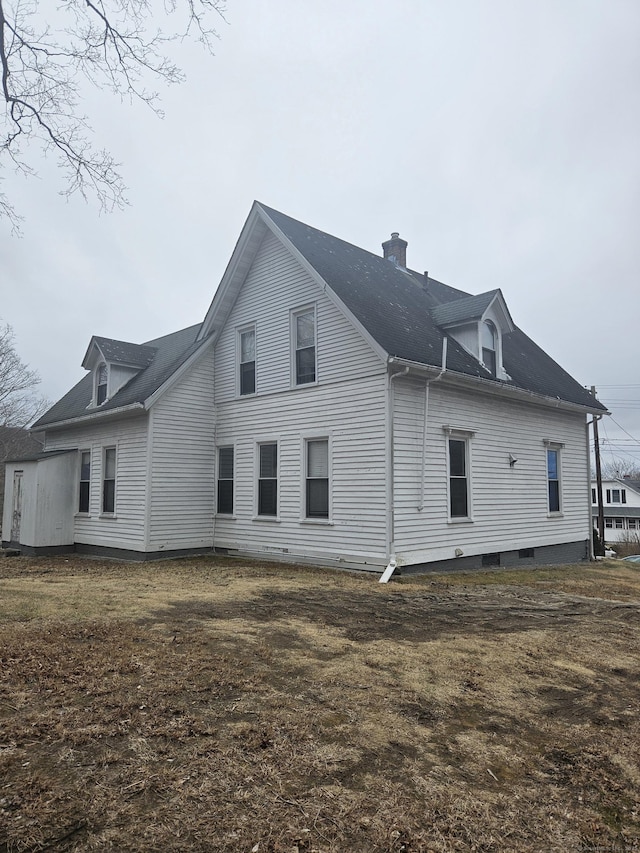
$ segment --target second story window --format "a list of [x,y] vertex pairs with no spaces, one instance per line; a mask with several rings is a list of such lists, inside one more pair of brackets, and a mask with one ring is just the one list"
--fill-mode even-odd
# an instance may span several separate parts
[[107,364],[102,363],[97,367],[96,386],[96,405],[100,405],[105,402],[107,395],[107,389],[108,375]]
[[298,385],[316,382],[316,352],[315,329],[315,312],[314,307],[293,313],[293,329],[295,356],[295,384]]
[[482,360],[484,364],[494,377],[496,376],[497,364],[496,356],[497,334],[494,324],[490,321],[485,321],[482,325]]
[[255,328],[244,330],[239,333],[239,391],[240,395],[245,395],[254,394],[256,389],[256,343]]

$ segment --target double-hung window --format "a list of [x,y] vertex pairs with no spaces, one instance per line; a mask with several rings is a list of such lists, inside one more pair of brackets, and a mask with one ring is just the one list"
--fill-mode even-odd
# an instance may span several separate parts
[[451,518],[467,518],[469,514],[468,483],[467,443],[464,439],[450,438],[448,444],[449,466],[449,493]]
[[329,519],[329,444],[328,439],[314,439],[306,441],[306,463],[305,514],[308,519]]
[[294,343],[295,362],[294,367],[295,384],[300,385],[316,382],[316,331],[315,308],[311,307],[292,313],[292,327]]
[[472,519],[471,500],[470,459],[470,443],[474,433],[470,431],[461,429],[454,429],[445,425],[444,430],[447,437],[447,462],[449,517],[450,521],[467,520]]
[[482,325],[482,360],[484,364],[493,376],[496,376],[497,361],[496,356],[496,349],[497,333],[494,324],[490,321],[485,321]]
[[256,389],[256,335],[255,328],[239,330],[238,336],[239,358],[239,391],[240,395],[245,395],[254,394]]
[[78,513],[89,513],[90,497],[91,451],[81,451],[80,458],[79,498],[78,505]]
[[104,449],[103,457],[102,496],[102,513],[107,514],[114,514],[115,510],[116,474],[116,447],[109,447]]
[[218,451],[217,494],[217,512],[221,514],[227,514],[232,515],[234,507],[234,449],[232,445],[229,447],[220,447]]
[[265,443],[258,445],[258,503],[257,512],[259,516],[277,516],[278,506],[278,444],[274,443]]
[[548,441],[544,441],[546,448],[547,476],[548,510],[550,514],[561,513],[561,452],[562,444]]
[[96,382],[96,405],[100,406],[105,402],[107,397],[108,375],[108,369],[106,363],[102,363],[97,367]]

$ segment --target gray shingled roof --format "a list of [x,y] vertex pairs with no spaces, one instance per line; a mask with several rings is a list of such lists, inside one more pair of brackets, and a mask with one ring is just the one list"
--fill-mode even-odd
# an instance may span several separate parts
[[493,290],[485,293],[456,300],[439,305],[432,310],[432,316],[437,325],[441,326],[468,321],[479,320],[500,291]]
[[94,336],[89,346],[94,343],[98,346],[106,361],[130,366],[134,367],[145,368],[151,363],[158,348],[147,345],[143,345],[126,342],[103,337]]
[[124,386],[109,400],[98,408],[87,408],[91,403],[93,392],[93,378],[90,372],[55,404],[33,425],[32,429],[42,428],[55,423],[89,415],[96,412],[104,412],[138,403],[142,403],[155,391],[198,349],[202,342],[196,343],[196,337],[202,325],[198,324],[166,336],[144,343],[144,350],[153,349],[155,354],[151,363]]
[[[472,298],[471,294],[450,287],[423,274],[399,268],[388,260],[304,224],[264,205],[259,206],[331,288],[386,352],[391,356],[437,367],[441,365],[443,332],[434,320],[433,311],[442,305]],[[471,355],[452,338],[448,338],[447,369],[468,375],[475,376],[553,398],[606,411],[605,407],[519,329],[502,336],[504,368],[513,380],[506,383],[495,378]]]

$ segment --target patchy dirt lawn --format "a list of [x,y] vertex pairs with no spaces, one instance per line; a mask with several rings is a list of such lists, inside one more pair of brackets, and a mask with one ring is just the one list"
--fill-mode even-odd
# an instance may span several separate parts
[[211,558],[140,566],[82,560],[0,559],[0,851],[229,851],[245,853],[511,851],[537,853],[640,851],[640,570],[617,562],[526,572],[408,578],[383,587],[375,577]]

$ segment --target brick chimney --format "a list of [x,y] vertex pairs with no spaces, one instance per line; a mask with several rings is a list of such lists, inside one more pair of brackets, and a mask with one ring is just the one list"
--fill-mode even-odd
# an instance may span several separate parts
[[398,232],[392,232],[391,239],[382,243],[383,253],[383,257],[393,262],[398,266],[406,268],[406,251],[408,244],[404,239],[400,238]]

